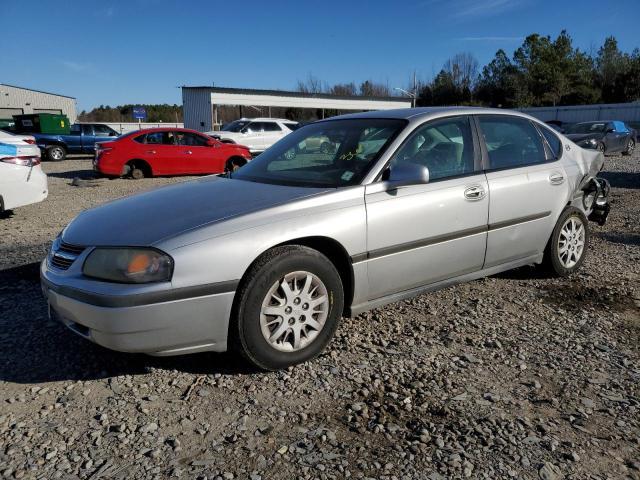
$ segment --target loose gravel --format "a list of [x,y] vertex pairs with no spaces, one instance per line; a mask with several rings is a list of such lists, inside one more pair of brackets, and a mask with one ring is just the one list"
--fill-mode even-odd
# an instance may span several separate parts
[[612,181],[612,214],[606,227],[592,226],[592,245],[582,271],[567,279],[551,279],[531,266],[387,306],[343,321],[327,351],[314,361],[281,372],[263,373],[250,370],[231,354],[208,354],[161,358],[112,352],[79,338],[59,324],[49,321],[38,281],[38,264],[54,236],[80,211],[115,198],[185,178],[133,180],[93,180],[87,158],[43,164],[49,176],[50,197],[43,203],[18,209],[0,220],[0,478],[118,479],[159,478],[236,479],[445,479],[450,478],[599,479],[640,478],[640,155],[607,158],[604,175]]

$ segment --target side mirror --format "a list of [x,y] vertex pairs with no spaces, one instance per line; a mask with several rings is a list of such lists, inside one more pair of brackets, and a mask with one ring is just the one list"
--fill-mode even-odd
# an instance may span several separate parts
[[207,146],[212,147],[216,145],[217,144],[216,140],[215,140],[211,138],[207,140],[206,143]]
[[118,133],[114,131],[113,131],[109,133],[109,136],[112,137],[118,136]]
[[415,185],[429,183],[429,169],[425,166],[413,163],[404,162],[391,167],[388,182],[394,186]]
[[605,130],[605,134],[612,133],[616,130],[614,128],[610,127]]

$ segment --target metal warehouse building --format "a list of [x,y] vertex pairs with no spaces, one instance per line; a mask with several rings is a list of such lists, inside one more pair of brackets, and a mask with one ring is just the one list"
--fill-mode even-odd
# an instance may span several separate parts
[[411,102],[404,98],[388,97],[341,96],[326,94],[305,93],[288,91],[247,89],[203,86],[183,86],[182,91],[184,123],[185,127],[201,131],[213,131],[215,125],[219,125],[218,116],[218,106],[224,106],[269,107],[269,117],[271,107],[280,107],[306,109],[350,111],[384,110],[411,107]]
[[46,113],[65,114],[69,119],[71,123],[75,123],[76,119],[76,99],[72,97],[4,84],[0,84],[0,120],[11,120],[13,115],[36,113]]

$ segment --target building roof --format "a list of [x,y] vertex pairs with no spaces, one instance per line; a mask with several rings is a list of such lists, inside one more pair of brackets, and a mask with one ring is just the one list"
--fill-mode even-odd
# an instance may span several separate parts
[[380,97],[358,96],[351,96],[337,95],[322,93],[312,93],[278,90],[247,89],[241,88],[222,87],[210,86],[191,86],[183,85],[181,89],[206,89],[213,93],[223,93],[247,95],[287,96],[292,97],[343,100],[359,100],[382,101],[400,102],[404,103],[408,102],[407,97]]
[[59,94],[55,93],[38,90],[28,88],[20,86],[10,85],[11,84],[0,83],[0,86],[5,86],[19,89],[31,91],[35,92],[40,93],[56,96],[73,99],[76,100],[76,97],[73,97]]

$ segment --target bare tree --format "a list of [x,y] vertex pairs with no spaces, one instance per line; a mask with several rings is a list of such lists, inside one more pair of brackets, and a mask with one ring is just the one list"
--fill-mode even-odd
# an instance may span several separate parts
[[450,75],[452,81],[454,86],[461,90],[471,91],[473,88],[478,75],[478,61],[471,53],[463,52],[455,55],[446,61],[443,67],[443,70]]
[[306,80],[298,80],[297,85],[297,91],[304,93],[322,93],[327,90],[326,83],[321,80],[317,77],[310,73],[309,73]]

